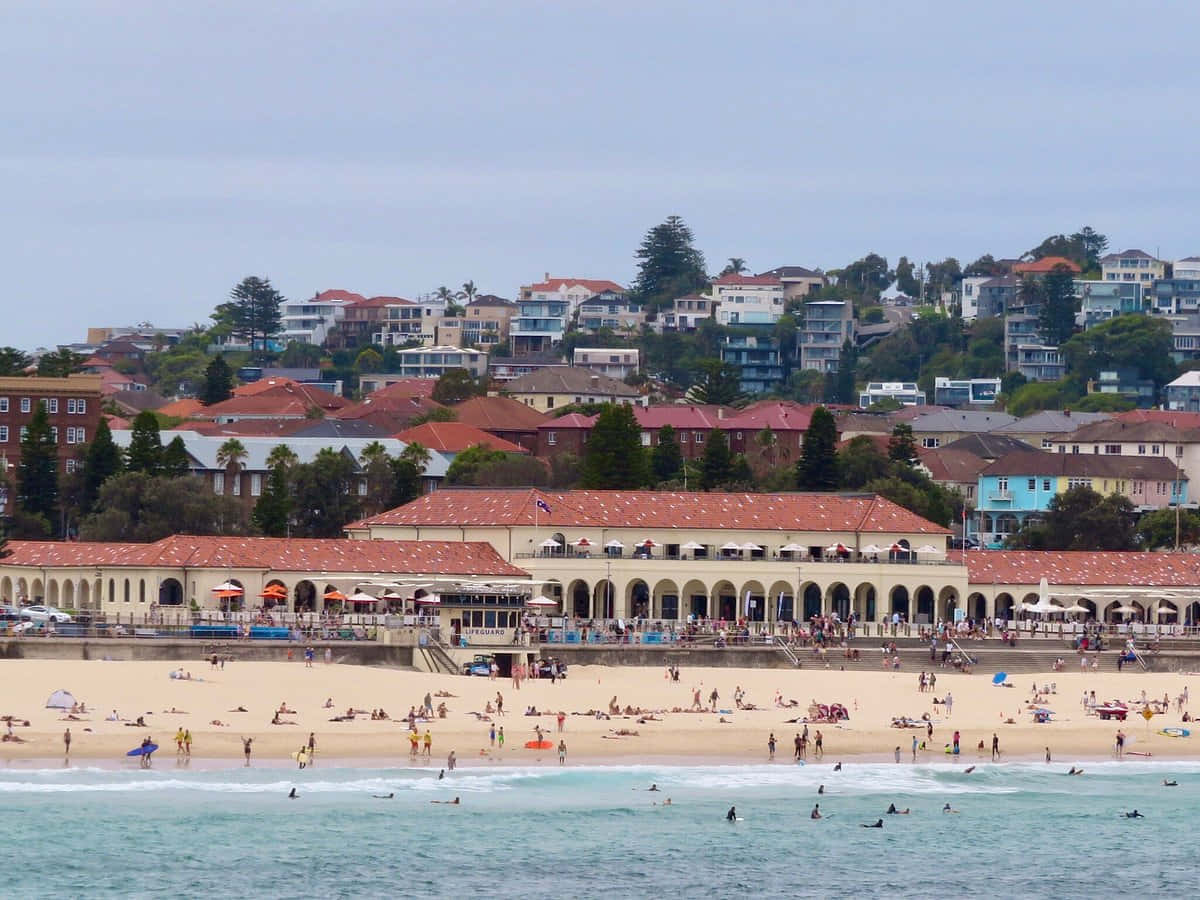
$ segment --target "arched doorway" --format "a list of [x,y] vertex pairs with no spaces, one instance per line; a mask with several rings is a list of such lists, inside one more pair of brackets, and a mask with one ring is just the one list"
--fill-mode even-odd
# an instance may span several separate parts
[[641,618],[646,619],[650,618],[650,603],[651,597],[649,587],[646,582],[640,579],[635,579],[626,586],[625,608],[631,618]]
[[806,622],[821,615],[822,613],[822,596],[821,587],[811,582],[805,585],[802,596],[803,598],[803,610],[802,621]]
[[91,598],[89,582],[85,579],[81,579],[79,587],[79,607],[82,609],[91,609]]
[[655,585],[653,593],[653,600],[652,617],[669,621],[674,621],[680,619],[679,604],[679,591],[674,581],[668,580],[662,580]]
[[827,590],[826,594],[830,611],[838,616],[843,622],[849,618],[850,610],[850,593],[848,587],[840,582],[832,584]]
[[47,583],[46,604],[57,607],[60,605],[59,600],[59,587],[56,579],[49,579]]
[[708,591],[705,585],[698,580],[693,579],[684,584],[681,593],[683,598],[684,606],[687,615],[697,620],[707,619],[709,614]]
[[956,590],[952,587],[943,587],[939,593],[938,598],[939,611],[938,618],[947,622],[952,622],[956,621],[955,617],[958,610],[959,598]]
[[743,584],[739,594],[739,615],[746,617],[750,622],[764,622],[766,618],[766,592],[760,581],[753,580]]
[[934,592],[929,586],[921,586],[915,591],[916,609],[915,622],[919,624],[932,624],[934,616]]
[[317,608],[316,588],[313,582],[306,579],[297,583],[292,592],[295,612],[315,612]]
[[876,590],[873,584],[867,583],[862,583],[855,590],[855,609],[856,613],[862,621],[877,621],[877,601]]
[[43,582],[40,578],[35,578],[31,585],[31,598],[34,603],[44,603],[45,593]]
[[615,589],[611,582],[606,579],[601,579],[596,585],[593,591],[593,608],[596,618],[608,619],[615,618]]
[[908,588],[901,585],[893,588],[890,595],[891,607],[892,614],[899,614],[903,619],[908,620],[910,612],[910,600]]
[[279,578],[273,578],[265,584],[262,593],[273,595],[261,597],[263,610],[271,610],[277,607],[281,607],[283,612],[288,610],[288,596],[289,592],[286,585]]
[[73,580],[68,579],[63,582],[61,590],[61,598],[64,609],[74,609],[76,600],[75,595],[75,585]]
[[737,620],[738,614],[738,607],[736,589],[730,581],[720,580],[713,588],[711,596],[711,607],[714,611],[714,616],[719,619],[729,621]]
[[794,586],[784,581],[776,581],[771,587],[767,598],[768,608],[768,616],[778,622],[790,622],[795,620],[795,609]]
[[0,600],[6,604],[10,604],[14,602],[13,592],[13,585],[12,580],[9,576],[0,577]]
[[995,597],[995,616],[1005,621],[1011,621],[1013,618],[1014,608],[1014,601],[1012,596],[1006,592],[1002,592]]
[[982,593],[974,592],[969,595],[967,603],[967,612],[970,617],[975,620],[983,620],[987,618],[987,606],[985,597]]
[[162,581],[159,586],[158,605],[163,606],[177,607],[183,605],[183,587],[179,580],[172,578],[167,578]]
[[574,618],[587,619],[591,617],[590,604],[590,592],[585,581],[577,580],[570,583],[568,590],[568,595],[570,599],[569,612]]

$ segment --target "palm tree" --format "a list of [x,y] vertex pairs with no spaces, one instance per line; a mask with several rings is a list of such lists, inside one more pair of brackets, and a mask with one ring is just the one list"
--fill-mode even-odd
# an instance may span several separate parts
[[438,288],[435,292],[435,298],[449,304],[453,302],[455,298],[454,294],[447,286],[443,285]]
[[360,453],[359,461],[364,468],[377,461],[386,461],[388,455],[386,447],[380,442],[376,440],[365,446]]
[[285,444],[279,444],[273,448],[267,458],[267,462],[268,468],[273,469],[277,466],[283,466],[285,469],[290,468],[298,463],[298,455]]
[[[235,438],[230,438],[224,442],[217,451],[217,463],[230,474],[231,479],[238,479],[242,463],[248,455],[246,448],[241,441]],[[240,494],[240,488],[234,492]]]
[[1037,304],[1041,302],[1043,295],[1043,290],[1042,283],[1031,275],[1026,275],[1022,280],[1017,291],[1017,298],[1026,306]]
[[462,285],[462,289],[457,296],[468,303],[472,302],[478,294],[478,289],[472,279]]
[[418,442],[410,442],[400,454],[400,458],[411,462],[415,465],[419,472],[423,473],[431,458],[430,451]]
[[730,257],[728,263],[721,272],[721,275],[738,274],[745,272],[747,268],[745,259],[738,257]]

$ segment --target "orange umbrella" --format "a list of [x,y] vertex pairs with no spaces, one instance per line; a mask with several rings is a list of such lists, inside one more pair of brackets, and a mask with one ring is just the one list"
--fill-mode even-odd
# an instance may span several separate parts
[[323,594],[323,600],[343,601],[347,599],[346,595],[335,589]]
[[287,596],[286,588],[280,585],[273,584],[266,587],[263,592],[259,594],[260,597],[267,598],[282,598]]
[[214,596],[219,599],[225,599],[241,597],[243,592],[240,590],[214,590]]

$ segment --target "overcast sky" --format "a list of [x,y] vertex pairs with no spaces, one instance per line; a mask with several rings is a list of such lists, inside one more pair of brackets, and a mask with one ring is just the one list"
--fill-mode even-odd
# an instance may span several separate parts
[[690,223],[713,272],[730,256],[744,256],[755,271],[783,264],[837,267],[870,251],[916,259],[1020,254],[1047,236],[1089,224],[1109,235],[1113,249],[1140,247],[1168,258],[1200,253],[1196,116],[1200,5],[1193,2],[816,2],[561,0],[557,2],[171,2],[167,0],[10,0],[0,6],[4,139],[0,144],[1,244],[7,287],[0,343],[29,347],[82,339],[87,325],[186,325],[203,320],[243,275],[267,275],[290,298],[333,287],[410,297],[472,278],[482,290],[507,296],[544,273],[632,281],[635,249],[646,229],[675,213]]

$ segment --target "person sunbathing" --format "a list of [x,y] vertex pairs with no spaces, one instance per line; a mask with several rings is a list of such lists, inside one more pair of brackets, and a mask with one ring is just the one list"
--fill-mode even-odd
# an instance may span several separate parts
[[213,719],[215,720],[211,720],[209,724],[220,727],[228,727],[228,723],[225,723],[217,719]]

